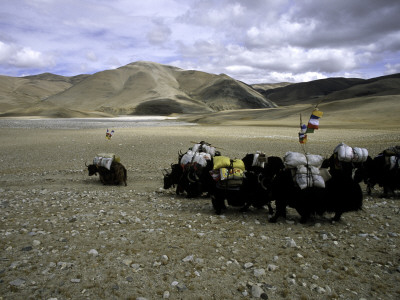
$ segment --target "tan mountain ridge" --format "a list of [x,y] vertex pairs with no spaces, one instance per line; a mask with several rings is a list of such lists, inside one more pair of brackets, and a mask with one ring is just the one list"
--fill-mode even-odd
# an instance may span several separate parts
[[116,69],[103,71],[90,75],[82,75],[66,77],[48,73],[23,77],[14,77],[0,76],[0,117],[28,116],[51,117],[108,117],[122,115],[177,115],[188,121],[212,124],[237,124],[298,126],[300,113],[305,119],[316,104],[324,113],[324,124],[330,126],[339,126],[345,124],[351,127],[400,127],[400,74],[396,74],[368,79],[348,78],[331,78],[299,83],[281,83],[249,85],[223,74],[217,75],[199,71],[181,69],[176,67],[150,62],[138,61]]
[[29,115],[33,113],[48,116],[61,115],[53,111],[59,109],[66,117],[68,111],[83,114],[102,114],[111,116],[136,114],[143,115],[168,115],[174,113],[205,113],[229,109],[277,107],[274,103],[266,99],[251,87],[224,74],[216,75],[198,71],[188,71],[173,67],[150,62],[136,62],[113,70],[108,70],[89,75],[76,76],[72,78],[49,74],[17,78],[1,76],[0,81],[0,100],[4,105],[3,116]]

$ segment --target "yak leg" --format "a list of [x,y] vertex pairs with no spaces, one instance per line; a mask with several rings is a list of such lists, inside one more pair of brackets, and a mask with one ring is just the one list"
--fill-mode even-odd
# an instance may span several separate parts
[[249,208],[251,205],[250,203],[246,203],[240,210],[240,212],[247,212]]
[[394,196],[395,195],[394,190],[391,186],[387,185],[384,185],[384,192],[382,196],[384,198],[390,198]]
[[276,223],[279,217],[281,216],[285,218],[286,218],[286,203],[287,202],[283,201],[276,200],[276,210],[274,216],[271,218],[269,220],[270,223]]
[[341,211],[336,211],[334,216],[332,220],[333,221],[338,222],[336,221],[340,221],[342,213]]
[[272,207],[270,202],[267,203],[268,210],[268,214],[272,215],[274,213],[274,209]]
[[227,208],[225,205],[225,193],[217,191],[211,197],[212,204],[214,209],[215,209],[217,215],[220,215],[222,212],[222,210]]
[[310,216],[310,211],[306,208],[301,208],[297,207],[296,209],[298,213],[299,213],[301,217],[300,219],[300,223],[302,224],[306,223]]
[[176,191],[176,195],[179,195],[183,193],[184,191],[183,187],[179,184],[177,184]]

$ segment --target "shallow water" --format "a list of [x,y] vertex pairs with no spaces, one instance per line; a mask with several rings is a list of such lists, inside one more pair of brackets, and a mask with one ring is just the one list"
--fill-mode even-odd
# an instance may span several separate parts
[[177,126],[197,125],[193,123],[181,122],[176,119],[177,118],[158,116],[122,116],[124,117],[108,118],[42,118],[38,119],[32,118],[8,118],[0,119],[0,128],[35,128],[58,129],[81,129],[104,128],[122,128],[145,127]]

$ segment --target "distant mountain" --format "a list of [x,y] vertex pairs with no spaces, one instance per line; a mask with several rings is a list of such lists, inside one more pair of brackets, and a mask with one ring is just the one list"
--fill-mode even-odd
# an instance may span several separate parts
[[280,106],[309,103],[310,104],[315,104],[321,101],[327,102],[332,101],[349,99],[367,96],[400,95],[400,74],[391,75],[374,78],[366,80],[355,78],[330,78],[300,83],[292,84],[287,86],[269,89],[264,89],[254,86],[253,87],[268,99]]
[[352,102],[362,105],[363,101],[379,101],[379,97],[387,97],[393,95],[400,95],[400,74],[396,74],[368,79],[348,78],[332,78],[292,84],[286,82],[274,84],[260,84],[248,85],[223,74],[218,75],[192,70],[185,70],[171,66],[150,62],[138,61],[116,69],[103,71],[90,75],[86,74],[68,77],[47,73],[31,76],[17,77],[0,76],[0,116],[28,116],[67,117],[133,115],[167,115],[175,113],[180,114],[207,114],[218,111],[283,107],[291,105],[325,103],[336,101],[358,99]]
[[50,116],[58,115],[57,108],[65,114],[76,112],[85,114],[126,115],[132,114],[161,115],[168,115],[174,113],[202,113],[232,109],[277,107],[274,103],[266,99],[258,92],[249,86],[224,74],[216,75],[198,71],[189,71],[170,66],[149,62],[139,62],[132,63],[114,70],[108,70],[89,75],[82,75],[71,77],[65,77],[47,73],[38,75],[19,78],[8,77],[4,76],[0,77],[0,103],[4,105],[3,116],[10,115],[22,115],[36,113],[46,116],[46,110],[48,106]]

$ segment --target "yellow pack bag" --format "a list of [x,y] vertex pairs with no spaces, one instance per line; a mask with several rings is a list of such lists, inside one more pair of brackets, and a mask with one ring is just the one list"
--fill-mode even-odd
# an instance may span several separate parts
[[233,168],[235,168],[239,169],[243,171],[245,171],[245,167],[244,162],[240,159],[234,159],[233,162]]
[[214,163],[213,169],[229,168],[230,164],[230,158],[225,156],[215,156],[213,159],[213,165]]

